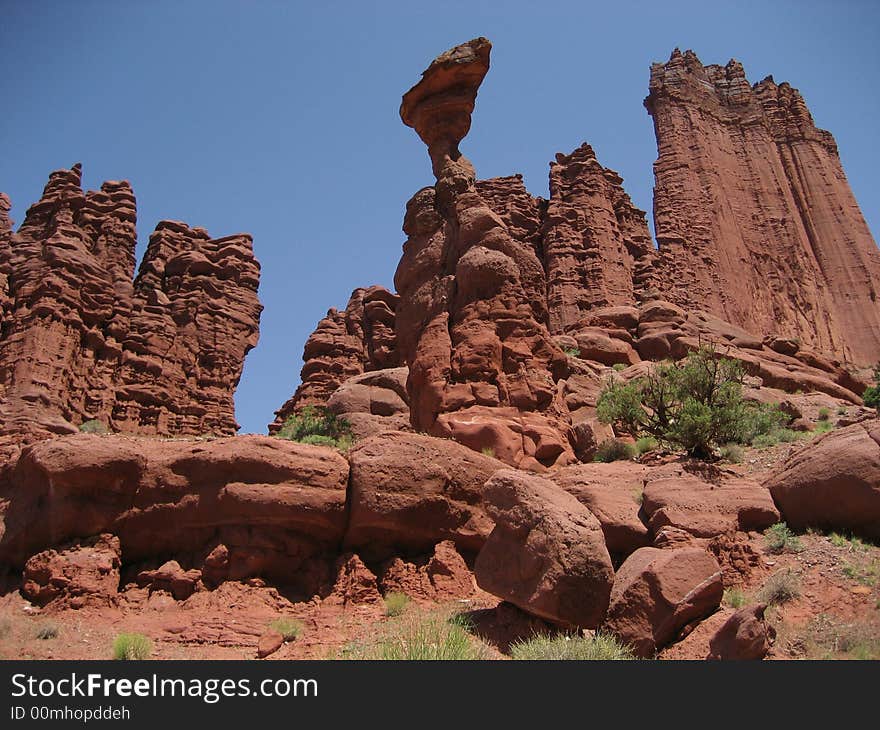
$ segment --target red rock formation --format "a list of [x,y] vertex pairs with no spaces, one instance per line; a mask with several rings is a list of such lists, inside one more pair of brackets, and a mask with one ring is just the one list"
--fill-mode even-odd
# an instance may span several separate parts
[[642,271],[671,300],[684,306],[697,306],[758,334],[780,333],[859,364],[870,364],[880,359],[880,307],[876,282],[880,281],[880,254],[848,185],[832,135],[816,128],[801,95],[786,83],[777,85],[770,77],[751,87],[739,62],[704,67],[693,53],[674,51],[668,63],[653,65],[646,106],[654,121],[658,147],[654,209],[659,255],[652,264],[655,272]]
[[3,335],[0,341],[0,433],[29,439],[76,431],[79,424],[96,418],[114,430],[155,434],[235,433],[233,397],[246,353],[256,344],[261,306],[257,297],[259,269],[247,234],[211,240],[205,231],[165,220],[157,227],[135,282],[136,208],[128,182],[105,182],[99,191],[82,192],[80,166],[53,172],[40,201],[32,206],[18,232],[12,233],[6,217],[8,198],[0,200],[0,304],[3,310]]
[[311,405],[325,405],[332,394],[348,379],[369,371],[396,367],[400,364],[395,333],[395,319],[399,297],[378,286],[354,290],[345,311],[331,309],[306,342],[303,355],[304,365],[301,371],[301,383],[294,394],[276,413],[275,421],[269,425],[269,433],[277,433],[287,418],[300,408]]
[[599,164],[592,148],[586,143],[569,155],[558,154],[550,170],[550,198],[543,226],[542,248],[547,277],[547,295],[550,329],[555,335],[571,330],[590,310],[609,306],[632,305],[635,300],[633,277],[635,262],[654,250],[644,213],[635,207],[622,187],[622,180],[617,173]]
[[573,459],[567,436],[567,411],[555,384],[567,371],[567,359],[552,340],[544,322],[545,309],[540,286],[541,264],[532,246],[515,239],[503,216],[496,213],[480,192],[472,165],[457,149],[469,128],[477,90],[488,69],[491,44],[483,38],[459,46],[438,57],[403,99],[400,116],[426,142],[437,182],[433,189],[422,189],[408,204],[404,230],[409,236],[394,282],[401,296],[397,325],[401,350],[410,368],[408,384],[412,422],[415,429],[456,439],[472,447],[492,449],[502,460],[514,465],[538,468]]

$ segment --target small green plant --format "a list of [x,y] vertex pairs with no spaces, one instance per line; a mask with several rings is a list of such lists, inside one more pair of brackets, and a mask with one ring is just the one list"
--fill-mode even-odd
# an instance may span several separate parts
[[510,646],[510,655],[515,660],[585,660],[589,661],[634,660],[635,656],[630,648],[610,635],[597,633],[588,637],[567,634],[547,635],[536,635],[529,639],[515,642]]
[[642,488],[634,488],[631,493],[636,504],[642,505],[644,501],[644,492]]
[[771,575],[755,596],[759,601],[765,603],[769,606],[782,604],[795,599],[800,596],[800,578],[792,569],[783,569]]
[[784,522],[780,522],[773,525],[765,530],[764,535],[768,551],[772,553],[795,552],[800,552],[803,548],[800,540],[787,526]]
[[790,443],[803,438],[808,434],[801,433],[787,428],[775,428],[768,432],[757,436],[751,440],[751,444],[757,448],[765,448],[774,446],[780,443]]
[[489,657],[488,647],[470,635],[466,622],[457,616],[450,617],[439,611],[428,614],[409,612],[385,624],[385,630],[371,641],[361,644],[350,644],[342,651],[342,658],[368,660],[479,660]]
[[285,642],[293,641],[301,635],[304,627],[301,621],[287,617],[281,617],[270,623],[269,628],[281,634]]
[[865,565],[851,564],[847,564],[843,566],[842,571],[846,577],[863,585],[873,587],[880,581],[880,561],[874,560]]
[[735,609],[741,608],[746,605],[747,601],[746,595],[741,588],[735,587],[724,589],[723,602],[728,606]]
[[328,446],[345,451],[351,447],[353,440],[351,427],[347,420],[339,417],[323,407],[307,406],[288,418],[277,434],[277,437],[313,445]]
[[607,463],[620,460],[629,460],[635,457],[636,450],[633,444],[617,438],[604,440],[598,447],[593,461],[603,462]]
[[641,455],[654,450],[658,448],[659,444],[655,438],[648,436],[644,437],[641,437],[635,441],[635,449],[637,454]]
[[386,616],[391,617],[399,616],[405,612],[411,600],[409,596],[404,593],[398,592],[391,592],[384,597],[385,611]]
[[152,643],[148,637],[138,633],[125,633],[117,635],[113,643],[113,658],[117,660],[144,660],[148,659],[152,651]]
[[845,548],[852,552],[864,552],[868,550],[868,547],[862,539],[857,536],[833,532],[829,534],[829,540],[833,546],[840,548]]
[[495,453],[493,447],[483,447],[481,450],[482,455],[491,458],[495,458]]
[[830,416],[830,409],[826,407],[821,407],[818,412],[818,421],[827,421]]
[[627,369],[627,365],[623,363],[614,363],[616,364],[612,365],[612,369],[617,372],[621,372]]
[[568,347],[570,348],[563,348],[563,351],[567,356],[576,358],[580,356],[580,351],[578,348],[574,348]]
[[821,434],[826,433],[834,429],[834,425],[828,420],[822,420],[817,423],[813,433],[817,434]]
[[102,434],[107,434],[108,432],[106,425],[97,419],[92,419],[84,422],[79,426],[79,431],[83,433]]
[[59,629],[56,624],[49,622],[38,625],[35,631],[35,637],[39,640],[48,640],[56,638],[59,634]]
[[742,463],[744,456],[744,451],[742,447],[736,444],[727,444],[721,447],[720,451],[720,455],[722,459],[731,463]]

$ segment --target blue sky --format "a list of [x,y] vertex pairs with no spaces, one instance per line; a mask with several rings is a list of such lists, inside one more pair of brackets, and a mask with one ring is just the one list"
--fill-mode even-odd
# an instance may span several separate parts
[[770,74],[801,89],[818,124],[835,134],[848,177],[875,236],[880,229],[880,147],[876,140],[880,106],[880,3],[867,2],[602,2],[371,2],[92,1],[0,0],[0,77],[2,81],[0,189],[10,194],[17,224],[40,193],[51,170],[83,162],[85,186],[95,189],[104,179],[129,179],[138,199],[139,256],[156,222],[166,217],[205,227],[215,236],[250,231],[263,269],[260,294],[264,305],[260,344],[249,356],[236,400],[242,432],[263,432],[275,409],[296,389],[304,341],[330,306],[344,307],[352,288],[378,283],[390,288],[404,238],[400,229],[406,200],[433,179],[425,147],[398,119],[399,100],[437,53],[480,34],[493,41],[492,67],[480,91],[472,131],[462,146],[482,178],[521,172],[532,194],[547,195],[547,165],[554,155],[590,141],[603,164],[619,171],[634,202],[650,212],[656,151],[650,119],[643,107],[651,61],[666,60],[674,47],[694,49],[705,64],[741,60],[752,83]]

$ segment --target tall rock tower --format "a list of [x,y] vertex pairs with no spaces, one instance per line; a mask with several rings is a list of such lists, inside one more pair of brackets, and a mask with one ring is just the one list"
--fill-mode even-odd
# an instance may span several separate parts
[[694,53],[675,50],[667,64],[653,64],[646,106],[654,121],[658,150],[655,172],[654,216],[665,295],[679,303],[706,309],[755,333],[780,333],[863,366],[880,360],[880,254],[848,184],[832,134],[816,127],[800,93],[787,83],[777,84],[770,77],[752,86],[747,81],[741,64],[732,60],[726,66],[702,65]]

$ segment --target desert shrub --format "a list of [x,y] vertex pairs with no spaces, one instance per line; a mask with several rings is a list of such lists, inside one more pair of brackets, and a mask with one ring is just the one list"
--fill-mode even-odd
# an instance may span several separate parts
[[631,493],[635,503],[641,505],[644,501],[644,492],[642,488],[634,488]]
[[847,415],[847,411],[846,407],[842,406],[839,406],[837,410],[837,415],[840,416],[845,416]]
[[117,660],[144,660],[149,658],[152,650],[152,643],[148,637],[138,633],[125,633],[117,635],[113,643],[113,658]]
[[351,427],[347,420],[339,417],[323,407],[307,406],[288,418],[278,433],[278,437],[309,444],[329,446],[343,450],[350,448],[353,438]]
[[800,552],[803,548],[800,540],[787,526],[785,522],[780,522],[773,525],[765,530],[764,534],[767,548],[771,553],[796,552]]
[[880,413],[880,362],[874,368],[874,373],[875,385],[866,389],[862,395],[863,402],[865,406],[877,409]]
[[577,348],[563,348],[562,352],[563,351],[567,356],[576,358],[580,356],[580,350]]
[[493,447],[483,447],[481,450],[482,455],[492,458],[495,458],[495,453]]
[[823,613],[816,616],[808,623],[795,639],[795,642],[801,646],[807,658],[826,659],[845,658],[859,660],[880,660],[880,636],[876,627],[867,622],[845,623],[836,618]]
[[659,443],[655,438],[648,436],[644,437],[641,437],[635,441],[635,449],[637,454],[640,455],[651,451],[659,447]]
[[59,629],[57,625],[53,623],[45,623],[38,625],[35,631],[35,638],[42,640],[47,640],[56,638],[59,634]]
[[826,407],[821,407],[818,412],[818,420],[823,421],[827,421],[830,416],[830,409]]
[[720,447],[720,455],[722,459],[732,463],[742,463],[744,456],[744,452],[741,446],[737,444],[730,443]]
[[614,461],[631,459],[635,456],[636,450],[634,445],[621,439],[615,438],[604,440],[598,447],[594,457],[594,461],[609,463]]
[[868,546],[860,537],[852,535],[835,532],[831,532],[828,537],[832,545],[841,548],[846,548],[851,552],[864,552],[868,550]]
[[842,567],[842,572],[846,577],[863,585],[873,587],[880,581],[880,561],[874,560],[867,564],[847,564]]
[[302,622],[296,619],[285,617],[281,617],[270,623],[269,628],[279,633],[286,642],[292,641],[300,636],[304,628]]
[[724,590],[723,597],[723,602],[728,606],[737,610],[747,604],[747,600],[745,593],[739,587],[732,587]]
[[759,435],[752,440],[751,444],[757,448],[765,448],[776,445],[780,443],[790,443],[805,437],[807,434],[800,433],[787,428],[776,428],[767,433]]
[[593,660],[597,661],[620,660],[634,660],[635,656],[630,648],[620,642],[614,636],[597,633],[589,637],[561,634],[552,636],[536,635],[529,639],[515,642],[510,646],[510,655],[515,660]]
[[79,431],[83,433],[103,434],[107,434],[108,430],[104,423],[96,419],[92,419],[84,422],[79,426]]
[[597,405],[597,416],[603,423],[614,424],[617,429],[635,437],[651,436],[661,444],[686,451],[691,457],[711,458],[719,446],[726,443],[749,443],[760,435],[782,426],[788,419],[777,407],[747,402],[742,397],[743,368],[741,364],[729,358],[721,357],[712,346],[703,346],[678,362],[658,365],[651,374],[622,383],[610,379],[600,395]]
[[771,575],[756,595],[757,600],[768,605],[779,605],[795,599],[800,596],[800,580],[797,574],[790,569],[783,569]]
[[614,363],[616,364],[612,365],[612,369],[617,372],[622,372],[622,371],[627,369],[627,365],[623,363]]
[[826,433],[834,429],[834,425],[828,420],[818,421],[814,430],[814,434],[821,434]]
[[404,613],[410,602],[410,597],[404,593],[398,592],[391,592],[384,597],[385,611],[386,616],[391,617],[395,617]]
[[368,660],[478,660],[488,658],[488,648],[469,634],[467,623],[457,616],[450,617],[440,612],[421,614],[409,612],[402,617],[387,623],[384,631],[373,640],[365,644],[351,644],[342,651],[342,658]]

